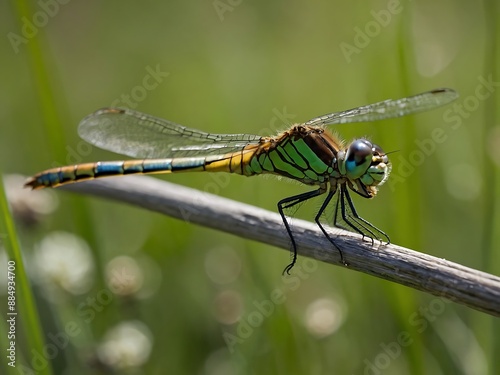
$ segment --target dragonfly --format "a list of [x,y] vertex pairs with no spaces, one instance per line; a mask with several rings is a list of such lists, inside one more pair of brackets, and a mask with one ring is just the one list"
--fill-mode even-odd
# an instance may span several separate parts
[[274,136],[243,134],[214,134],[189,128],[170,121],[129,109],[115,108],[103,108],[84,118],[80,123],[78,129],[80,137],[97,147],[134,158],[133,160],[92,162],[48,169],[33,176],[24,185],[33,189],[62,186],[67,184],[109,176],[203,171],[208,172],[226,172],[249,176],[272,174],[282,176],[316,188],[313,190],[282,199],[276,205],[291,243],[291,263],[282,271],[289,274],[297,260],[297,245],[286,213],[291,208],[315,197],[326,196],[314,220],[324,235],[339,253],[341,263],[347,266],[342,251],[319,220],[335,196],[333,225],[370,238],[373,244],[374,239],[391,243],[388,235],[357,214],[349,191],[366,199],[376,197],[379,187],[388,179],[391,169],[391,162],[382,148],[366,138],[359,138],[347,143],[328,129],[328,125],[362,122],[369,122],[399,117],[436,108],[457,99],[458,95],[453,89],[441,88],[396,100],[387,100],[339,112],[329,113],[299,124],[292,125],[289,129]]

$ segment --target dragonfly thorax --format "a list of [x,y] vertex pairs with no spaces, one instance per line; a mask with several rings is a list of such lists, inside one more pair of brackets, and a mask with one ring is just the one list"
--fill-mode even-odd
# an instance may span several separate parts
[[375,196],[378,190],[378,186],[382,185],[387,179],[391,170],[391,166],[387,156],[381,148],[377,145],[372,143],[366,139],[362,138],[353,141],[345,151],[339,151],[337,158],[338,166],[340,174],[346,178],[350,187],[356,192],[361,195],[368,198]]

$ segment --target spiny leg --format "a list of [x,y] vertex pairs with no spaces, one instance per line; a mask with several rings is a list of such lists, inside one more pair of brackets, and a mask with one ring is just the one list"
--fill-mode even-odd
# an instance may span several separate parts
[[351,223],[350,218],[348,219],[346,213],[344,199],[346,199],[348,203],[351,213],[354,219],[353,221],[364,229],[371,236],[372,246],[374,242],[374,238],[381,240],[376,234],[376,232],[386,238],[389,245],[390,239],[387,234],[369,222],[358,215],[346,186],[341,186],[341,193],[342,203],[341,201],[342,209],[342,215],[345,222],[359,233],[364,237],[366,235],[360,230]]
[[[338,205],[340,201],[340,210],[342,217],[343,221],[351,228],[350,231],[356,232],[365,237],[365,233],[352,223],[346,209],[345,204],[345,197],[348,193],[345,188],[345,185],[342,185],[340,188],[339,196],[336,207],[336,212],[335,216],[334,225],[343,229],[350,230],[338,224],[338,219],[337,215],[338,211]],[[368,229],[367,230],[372,236],[376,235]],[[365,226],[361,225],[363,228]]]
[[341,193],[338,194],[338,198],[336,201],[334,218],[334,222],[333,223],[335,227],[348,231],[350,231],[349,229],[339,223],[338,217],[339,207],[339,203],[341,199],[340,197]]
[[[355,208],[349,193],[347,189],[346,190],[346,197],[352,213],[355,218],[360,221],[367,225],[366,226],[366,227],[362,225],[365,229],[371,233],[373,232],[368,229],[369,228],[370,228],[382,235],[382,236],[386,238],[388,244],[392,243],[391,242],[389,236],[383,231],[369,222],[363,218],[359,216]],[[380,238],[377,239],[381,240]]]
[[[320,221],[320,218],[323,213],[329,204],[331,200],[335,194],[337,189],[336,186],[334,190],[330,190],[326,198],[323,202],[315,218],[315,221],[325,236],[339,252],[340,256],[340,260],[343,265],[348,266],[347,262],[344,259],[343,254],[340,248],[335,242],[329,235],[324,228]],[[338,206],[338,202],[337,200],[337,204]]]
[[297,248],[296,243],[294,238],[289,224],[284,213],[284,209],[290,208],[300,203],[325,193],[325,187],[321,187],[317,190],[308,192],[297,195],[280,200],[277,205],[278,207],[278,211],[281,217],[291,241],[293,253],[292,262],[284,269],[283,273],[284,275],[285,271],[288,275],[296,262],[297,256]]

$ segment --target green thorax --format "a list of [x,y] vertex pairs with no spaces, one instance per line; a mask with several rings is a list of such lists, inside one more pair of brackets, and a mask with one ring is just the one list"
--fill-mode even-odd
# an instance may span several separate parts
[[246,174],[251,175],[263,173],[271,173],[294,179],[306,184],[314,185],[325,183],[334,172],[336,167],[336,157],[338,152],[342,147],[342,142],[324,129],[319,127],[300,125],[296,125],[276,137],[263,138],[261,146],[252,157],[246,168]]

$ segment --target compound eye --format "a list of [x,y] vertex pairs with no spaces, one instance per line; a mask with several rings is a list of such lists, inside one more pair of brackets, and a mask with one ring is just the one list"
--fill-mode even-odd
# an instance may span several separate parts
[[382,149],[381,147],[375,144],[373,144],[373,151],[374,159],[372,164],[375,165],[376,165],[382,162],[383,163],[388,164],[389,162],[388,156],[386,154]]
[[372,159],[374,146],[368,140],[364,139],[358,139],[353,142],[349,147],[346,153],[346,159],[345,163],[346,167],[346,172],[350,178],[358,178],[364,174],[370,166]]
[[381,156],[385,155],[385,153],[380,146],[379,146],[375,144],[371,145],[373,146],[373,154],[376,155]]
[[368,141],[364,139],[360,139],[354,141],[350,146],[348,150],[346,156],[346,160],[349,162],[357,164],[355,165],[360,165],[368,159],[370,161],[373,154],[372,148],[374,148],[372,144]]

